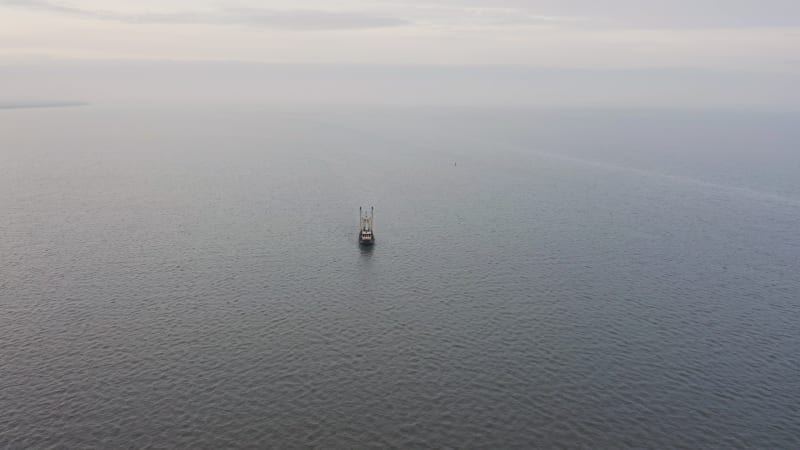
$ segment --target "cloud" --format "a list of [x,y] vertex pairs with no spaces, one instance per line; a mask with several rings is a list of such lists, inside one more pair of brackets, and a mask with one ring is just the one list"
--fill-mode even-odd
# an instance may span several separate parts
[[497,0],[490,2],[480,0],[351,0],[354,10],[343,10],[332,7],[304,7],[296,5],[321,3],[298,0],[274,0],[272,4],[288,5],[280,8],[253,7],[249,8],[222,7],[214,11],[190,10],[162,13],[126,13],[110,10],[101,10],[79,7],[79,0],[65,0],[71,4],[57,0],[0,0],[0,4],[73,16],[130,23],[242,25],[254,27],[291,30],[321,30],[382,28],[409,25],[424,25],[454,27],[484,27],[568,26],[631,29],[682,29],[800,27],[800,1],[794,0],[672,0],[668,2],[649,2],[645,4],[640,0]]
[[414,5],[420,7],[431,7],[438,6],[451,8],[497,10],[516,10],[520,16],[559,17],[563,18],[576,17],[587,19],[586,25],[625,28],[679,29],[783,27],[800,26],[800,0],[673,0],[661,2],[645,2],[638,0],[494,0],[488,6],[485,0],[375,0],[388,5]]
[[89,103],[77,101],[67,101],[45,100],[41,100],[39,101],[0,101],[0,110],[7,109],[21,109],[44,108],[52,108],[71,107],[88,106]]
[[398,9],[404,17],[412,17],[416,23],[432,23],[444,25],[463,26],[526,26],[559,25],[583,21],[583,18],[540,14],[530,10],[512,7],[486,6],[458,6],[434,3],[429,5],[407,5]]
[[311,9],[224,8],[211,12],[193,12],[189,11],[166,13],[150,13],[134,14],[103,10],[90,10],[45,0],[2,0],[0,4],[34,10],[80,17],[129,23],[146,24],[198,24],[221,25],[243,25],[255,27],[289,30],[332,30],[381,28],[407,25],[409,22],[398,18],[381,16],[357,11],[349,11],[345,12]]

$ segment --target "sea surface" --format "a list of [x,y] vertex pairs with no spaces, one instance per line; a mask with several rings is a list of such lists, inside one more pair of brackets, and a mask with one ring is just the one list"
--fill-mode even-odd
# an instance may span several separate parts
[[[800,449],[800,113],[713,111],[634,111],[443,108],[283,108],[274,106],[130,107],[96,105],[76,108],[0,110],[0,448],[283,448],[698,448]],[[377,245],[369,250],[356,245],[359,206],[375,206]]]

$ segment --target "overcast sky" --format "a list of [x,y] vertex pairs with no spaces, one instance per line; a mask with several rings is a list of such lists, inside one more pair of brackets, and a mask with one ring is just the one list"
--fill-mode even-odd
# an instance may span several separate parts
[[[659,1],[629,0],[121,0],[0,0],[0,64],[8,67],[50,61],[54,64],[70,61],[183,61],[200,62],[301,63],[341,65],[429,65],[542,68],[553,69],[626,71],[647,70],[715,71],[729,75],[746,73],[752,83],[763,84],[776,77],[784,84],[800,71],[800,0],[681,0]],[[14,94],[0,91],[0,97]]]

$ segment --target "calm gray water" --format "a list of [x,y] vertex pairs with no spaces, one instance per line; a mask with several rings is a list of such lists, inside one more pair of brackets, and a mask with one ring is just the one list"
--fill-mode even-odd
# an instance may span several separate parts
[[[84,108],[0,111],[0,448],[704,448],[800,448],[800,128],[800,114],[777,113],[448,110],[279,110],[264,108]],[[364,251],[355,244],[358,207],[375,205],[378,246]]]

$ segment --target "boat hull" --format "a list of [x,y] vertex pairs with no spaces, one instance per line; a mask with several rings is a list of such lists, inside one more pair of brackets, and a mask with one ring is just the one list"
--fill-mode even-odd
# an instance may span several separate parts
[[372,208],[368,214],[363,214],[363,208],[359,208],[360,220],[360,224],[358,238],[359,244],[365,246],[370,246],[375,244],[375,238],[373,222],[374,220],[374,208]]

